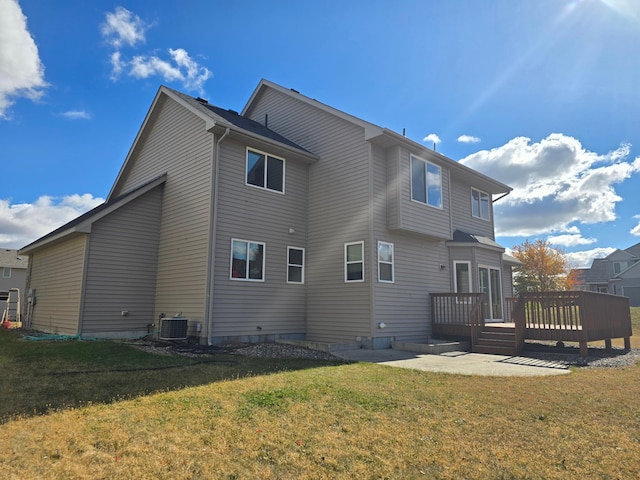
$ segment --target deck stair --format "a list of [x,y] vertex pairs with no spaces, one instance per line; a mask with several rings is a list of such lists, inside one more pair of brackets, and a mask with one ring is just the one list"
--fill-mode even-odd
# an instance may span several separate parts
[[472,349],[473,353],[480,353],[506,355],[512,356],[517,354],[515,335],[515,327],[505,326],[497,326],[485,325],[478,337]]

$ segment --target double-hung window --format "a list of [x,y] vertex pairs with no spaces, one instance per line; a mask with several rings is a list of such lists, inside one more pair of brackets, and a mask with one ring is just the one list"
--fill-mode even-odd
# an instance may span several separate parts
[[441,167],[432,163],[411,155],[411,196],[412,200],[438,208],[442,208],[442,172]]
[[471,200],[472,204],[472,216],[475,217],[487,220],[490,220],[490,196],[486,193],[476,189],[472,188]]
[[287,283],[295,283],[300,284],[304,283],[304,270],[305,250],[302,248],[292,247],[288,247],[287,252]]
[[273,191],[284,193],[284,178],[285,172],[284,159],[278,158],[263,152],[251,149],[247,149],[246,168],[246,184]]
[[345,249],[344,253],[345,257],[345,282],[359,282],[364,281],[364,242],[360,241],[361,242],[347,243],[345,245]]
[[236,239],[232,239],[231,248],[232,252],[231,255],[230,278],[233,280],[258,281],[264,281],[265,275],[265,244],[260,242],[256,242]]
[[11,275],[12,271],[11,267],[3,267],[3,278],[11,278]]
[[394,282],[394,244],[380,241],[378,243],[378,276],[379,282],[390,283]]

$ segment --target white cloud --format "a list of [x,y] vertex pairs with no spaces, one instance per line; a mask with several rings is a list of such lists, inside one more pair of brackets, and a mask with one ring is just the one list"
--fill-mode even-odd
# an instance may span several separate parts
[[114,48],[118,49],[124,45],[133,47],[138,43],[145,43],[145,31],[150,27],[141,18],[125,8],[118,6],[114,12],[106,14],[105,22],[102,26],[101,30],[103,36]]
[[[630,233],[635,236],[640,236],[640,222],[639,224],[630,230]],[[636,215],[632,218],[639,219],[640,219],[640,215]]]
[[514,191],[495,205],[496,224],[496,234],[500,236],[530,236],[543,234],[568,232],[570,225],[579,222],[585,224],[607,222],[616,219],[615,205],[623,199],[615,192],[614,185],[627,179],[640,171],[640,157],[632,161],[627,160],[630,150],[630,145],[622,145],[617,149],[602,155],[584,149],[577,139],[561,134],[553,134],[533,144],[529,138],[521,137],[514,138],[502,146],[489,150],[483,150],[464,158],[460,162],[513,187]]
[[16,0],[0,0],[0,118],[9,118],[8,110],[15,102],[15,98],[24,97],[36,102],[40,99],[47,84],[44,78],[44,67],[40,59],[37,46],[27,27],[26,18]]
[[480,138],[474,136],[463,134],[458,137],[457,141],[461,143],[476,143],[480,142]]
[[596,242],[596,239],[590,238],[585,238],[580,234],[564,234],[562,235],[552,236],[548,237],[548,241],[552,244],[555,245],[571,247],[579,245],[586,245],[591,244]]
[[102,198],[94,197],[90,194],[74,194],[60,198],[42,196],[32,203],[11,204],[9,199],[0,199],[0,246],[7,248],[21,248],[72,220],[80,215],[104,202]]
[[90,120],[91,116],[88,112],[80,110],[73,110],[62,113],[62,115],[66,118],[72,120],[82,119],[85,120]]
[[572,268],[587,268],[591,266],[593,259],[598,258],[603,258],[615,251],[615,248],[603,247],[599,247],[590,250],[575,252],[565,253],[569,267]]
[[205,81],[212,77],[212,72],[192,59],[186,50],[180,48],[174,49],[168,48],[168,58],[162,58],[155,54],[136,55],[129,58],[124,57],[121,49],[125,46],[134,47],[139,43],[145,43],[145,32],[152,25],[148,25],[136,15],[122,7],[117,7],[114,13],[106,13],[106,20],[102,27],[102,34],[109,44],[115,48],[109,59],[111,66],[111,79],[116,82],[125,73],[133,78],[144,79],[154,76],[160,76],[164,82],[180,82],[185,89],[198,91],[201,95]]
[[438,135],[434,133],[431,133],[429,134],[423,138],[423,142],[438,144],[442,141],[441,140]]

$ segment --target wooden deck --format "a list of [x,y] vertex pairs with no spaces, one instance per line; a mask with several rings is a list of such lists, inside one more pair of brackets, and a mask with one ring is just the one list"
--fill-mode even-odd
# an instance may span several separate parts
[[483,294],[457,294],[451,293],[431,294],[432,320],[432,328],[434,336],[469,338],[474,351],[480,346],[482,351],[490,351],[492,344],[498,354],[504,352],[503,345],[492,339],[496,336],[495,328],[513,331],[513,349],[510,345],[508,350],[519,354],[523,349],[525,340],[547,340],[579,343],[582,356],[587,356],[587,343],[604,340],[606,347],[610,349],[612,338],[624,338],[625,348],[630,349],[630,338],[632,334],[629,301],[626,297],[592,292],[573,291],[569,292],[536,292],[526,293],[511,301],[507,301],[506,312],[510,312],[511,322],[499,323],[487,322],[482,318],[483,306]]

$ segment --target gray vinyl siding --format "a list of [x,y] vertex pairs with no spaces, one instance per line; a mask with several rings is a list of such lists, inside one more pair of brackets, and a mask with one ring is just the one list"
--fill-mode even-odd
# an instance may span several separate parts
[[162,313],[171,316],[179,313],[193,321],[204,322],[206,297],[207,259],[210,218],[212,141],[212,134],[205,132],[205,122],[172,100],[161,95],[152,118],[148,122],[145,136],[140,138],[125,170],[121,176],[123,180],[114,191],[114,196],[132,189],[162,174],[168,173],[163,196],[158,255],[156,297],[154,317]]
[[429,161],[441,167],[442,177],[442,208],[437,208],[411,200],[411,154],[408,150],[401,148],[389,149],[387,157],[387,170],[389,181],[388,191],[389,193],[387,210],[390,214],[388,220],[389,228],[398,229],[421,234],[437,239],[447,240],[451,238],[451,232],[449,190],[449,171],[447,167],[440,164],[423,153],[416,156],[424,160]]
[[[372,328],[371,282],[373,273],[369,267],[371,258],[369,189],[371,184],[369,165],[369,145],[364,139],[364,128],[342,119],[337,116],[271,89],[266,89],[252,106],[251,118],[261,122],[268,113],[270,128],[320,157],[319,161],[309,166],[307,277],[307,339],[317,341],[353,341],[359,336],[370,336]],[[344,243],[364,241],[365,265],[365,282],[344,283]]]
[[[393,159],[394,155],[389,155],[380,148],[374,146],[372,150],[374,181],[373,193],[374,219],[373,251],[371,267],[373,274],[375,314],[374,327],[380,322],[386,323],[384,329],[373,328],[375,337],[394,337],[398,340],[418,342],[426,342],[431,333],[431,315],[429,303],[429,293],[449,291],[449,269],[441,270],[439,265],[448,263],[448,252],[444,242],[436,241],[422,235],[407,232],[393,231],[388,228],[388,215],[393,215],[388,206],[396,202],[388,202],[384,192],[389,196],[395,195],[394,182],[387,180],[395,174],[395,168],[389,168],[389,164],[398,165]],[[377,247],[378,241],[394,243],[394,283],[378,282]],[[388,184],[392,188],[385,189]]]
[[467,183],[461,183],[452,175],[451,197],[452,209],[452,218],[453,230],[457,229],[471,234],[484,236],[489,238],[494,239],[493,207],[491,204],[490,221],[472,216],[472,209],[471,198],[472,186]]
[[25,297],[25,292],[27,273],[27,269],[23,268],[11,267],[11,278],[2,278],[2,273],[4,267],[0,266],[0,292],[7,292],[11,288],[18,288],[20,291],[21,297]]
[[[230,139],[226,139],[221,142],[219,180],[219,209],[216,229],[215,278],[212,306],[213,317],[212,336],[216,338],[267,335],[305,335],[306,284],[290,284],[286,283],[287,265],[287,246],[305,248],[307,233],[306,219],[307,203],[308,167],[294,158],[285,158],[285,194],[245,185],[246,145]],[[231,239],[260,242],[265,244],[265,282],[230,280]],[[290,227],[296,233],[289,233]]]
[[[93,224],[90,238],[85,295],[81,325],[82,335],[107,337],[112,336],[138,336],[146,334],[148,325],[154,323],[154,309],[157,259],[160,229],[162,193],[162,187],[157,187],[143,196],[124,206]],[[128,316],[121,315],[122,311],[128,311]]]
[[30,259],[32,270],[29,288],[35,290],[36,305],[33,310],[32,325],[33,329],[44,332],[62,334],[77,335],[81,300],[85,253],[87,235],[82,234],[42,250],[33,253]]

